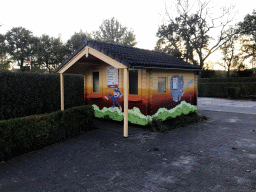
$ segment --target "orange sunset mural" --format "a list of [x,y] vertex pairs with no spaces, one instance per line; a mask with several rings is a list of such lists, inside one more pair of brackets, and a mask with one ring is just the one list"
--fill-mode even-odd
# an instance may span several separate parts
[[193,65],[171,55],[160,52],[152,51],[143,49],[100,41],[85,39],[81,46],[54,71],[60,73],[61,87],[61,109],[64,110],[64,73],[82,73],[84,76],[84,96],[85,104],[93,105],[95,117],[102,118],[108,118],[119,121],[124,121],[126,130],[124,135],[127,136],[127,131],[128,121],[136,124],[145,125],[155,118],[159,119],[163,121],[169,118],[174,118],[181,115],[197,111],[197,75],[201,72],[201,67]]
[[[138,94],[129,94],[128,99],[129,101],[128,108],[132,113],[132,109],[136,108],[142,116],[148,117],[148,116],[152,117],[161,109],[170,110],[180,106],[182,102],[194,106],[192,111],[196,111],[196,88],[197,78],[195,72],[174,72],[158,71],[150,72],[150,70],[142,69],[138,69],[138,85],[131,84],[130,86],[138,86]],[[93,70],[88,70],[87,82],[85,88],[85,102],[90,105],[97,106],[97,110],[100,111],[109,109],[108,114],[113,113],[112,115],[116,116],[120,115],[120,120],[122,120],[122,111],[124,103],[123,93],[123,77],[122,70],[118,71],[115,81],[116,88],[109,88],[107,84],[108,80],[107,75],[109,72],[108,66],[103,66],[98,69],[101,75],[99,91],[98,93],[93,92],[93,88],[90,82],[92,82],[91,77]],[[111,74],[111,78],[113,78],[113,74]]]

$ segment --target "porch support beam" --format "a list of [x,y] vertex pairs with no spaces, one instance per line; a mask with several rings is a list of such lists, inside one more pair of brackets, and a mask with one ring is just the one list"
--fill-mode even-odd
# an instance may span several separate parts
[[123,68],[124,72],[124,86],[123,84],[124,88],[124,126],[123,135],[124,137],[128,137],[128,85],[129,79],[127,78],[129,78],[128,74],[128,70],[127,68]]
[[125,65],[119,62],[104,54],[100,52],[93,48],[89,48],[89,54],[90,54],[98,58],[112,66],[116,68],[128,68]]
[[61,93],[61,109],[63,112],[64,108],[64,77],[63,73],[60,73],[60,87],[61,91],[60,89]]
[[69,68],[73,65],[83,56],[87,54],[88,54],[88,47],[83,48],[79,53],[78,53],[69,61],[60,69],[59,68],[58,73],[63,73]]

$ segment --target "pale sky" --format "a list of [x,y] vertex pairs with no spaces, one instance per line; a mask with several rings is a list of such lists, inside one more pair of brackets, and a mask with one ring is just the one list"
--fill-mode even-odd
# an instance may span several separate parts
[[[63,42],[67,41],[75,32],[83,31],[91,32],[98,29],[103,20],[114,17],[123,25],[134,31],[138,43],[136,47],[146,49],[152,50],[156,44],[157,39],[156,34],[158,28],[166,18],[165,15],[165,2],[166,2],[170,16],[174,16],[176,14],[174,10],[174,3],[176,3],[180,0],[125,0],[74,0],[70,1],[56,0],[46,0],[42,1],[28,0],[7,0],[1,2],[0,19],[0,24],[4,24],[0,29],[0,33],[4,34],[13,27],[23,27],[33,32],[34,36],[40,36],[46,34],[57,38],[60,33]],[[256,9],[256,0],[242,0],[238,1],[230,0],[212,0],[211,6],[216,6],[216,15],[219,9],[218,6],[227,6],[231,4],[236,5],[237,14],[236,15],[236,21],[242,21],[246,14],[251,14],[254,8]]]

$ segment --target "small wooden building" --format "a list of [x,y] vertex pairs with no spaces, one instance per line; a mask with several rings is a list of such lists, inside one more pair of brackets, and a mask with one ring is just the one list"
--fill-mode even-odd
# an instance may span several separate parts
[[61,109],[64,110],[64,73],[79,73],[84,74],[84,98],[86,103],[94,107],[96,117],[103,118],[107,116],[113,120],[124,121],[124,137],[128,137],[128,120],[132,123],[144,125],[151,121],[153,117],[164,120],[170,117],[174,117],[191,112],[197,111],[197,76],[202,68],[192,65],[170,55],[152,51],[114,44],[92,40],[85,40],[82,46],[76,51],[55,70],[60,73],[61,81]]

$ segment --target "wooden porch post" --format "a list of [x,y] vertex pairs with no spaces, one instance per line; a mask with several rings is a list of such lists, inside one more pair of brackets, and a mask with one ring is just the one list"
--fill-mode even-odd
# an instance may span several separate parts
[[123,135],[124,137],[128,137],[128,83],[129,81],[128,76],[129,78],[128,73],[128,69],[126,68],[122,69],[124,70],[124,128]]
[[61,110],[64,110],[64,77],[63,73],[60,73],[60,82],[61,96]]

